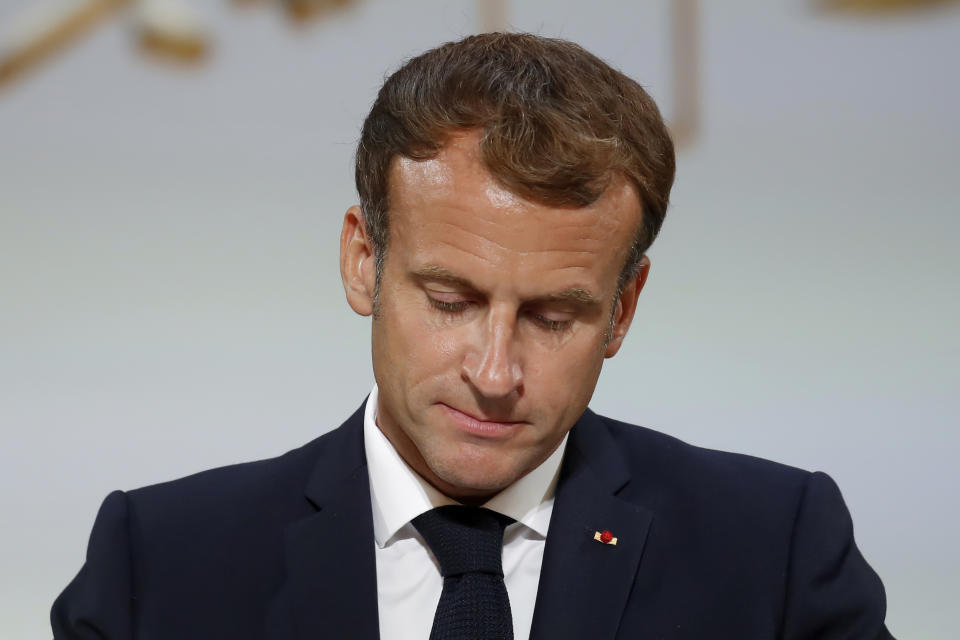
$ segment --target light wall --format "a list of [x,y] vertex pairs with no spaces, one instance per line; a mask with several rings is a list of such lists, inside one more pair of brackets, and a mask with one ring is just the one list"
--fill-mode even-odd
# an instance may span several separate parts
[[[343,211],[356,200],[350,163],[360,123],[385,73],[409,55],[475,30],[474,2],[363,0],[311,27],[295,30],[267,7],[232,10],[225,1],[194,3],[215,28],[215,53],[205,68],[179,71],[137,57],[124,22],[114,22],[0,95],[0,554],[0,638],[48,638],[48,605],[81,565],[88,533],[100,500],[113,488],[132,488],[218,465],[280,454],[336,426],[358,405],[371,385],[368,321],[354,316],[344,302],[337,268],[337,238]],[[754,454],[829,473],[838,480],[854,517],[858,544],[887,584],[890,629],[899,637],[940,640],[956,637],[950,614],[960,596],[957,434],[958,283],[960,100],[955,67],[960,55],[960,12],[948,9],[896,18],[864,19],[818,14],[806,1],[702,3],[703,133],[681,152],[672,208],[652,253],[653,270],[626,347],[605,368],[593,402],[595,410],[671,433],[696,444]],[[670,113],[667,4],[513,0],[510,19],[516,28],[574,39],[642,81]],[[29,1],[6,0],[0,4],[0,25]]]

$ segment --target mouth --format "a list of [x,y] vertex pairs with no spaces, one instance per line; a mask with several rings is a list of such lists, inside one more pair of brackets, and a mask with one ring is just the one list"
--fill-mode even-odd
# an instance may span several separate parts
[[512,435],[526,423],[521,421],[489,420],[469,414],[442,403],[440,403],[440,407],[457,428],[471,435],[489,438],[506,438]]

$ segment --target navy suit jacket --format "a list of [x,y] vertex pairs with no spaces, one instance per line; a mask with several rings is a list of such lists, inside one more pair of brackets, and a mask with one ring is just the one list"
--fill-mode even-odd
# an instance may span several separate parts
[[[617,639],[890,639],[884,624],[885,601],[882,583],[855,547],[850,516],[834,482],[824,474],[807,472],[755,458],[697,448],[660,433],[608,419],[587,411],[571,431],[561,472],[542,567],[531,637],[540,640],[564,638]],[[168,483],[108,495],[93,527],[85,565],[52,607],[52,624],[56,639],[254,639],[320,640],[327,638],[374,639],[378,637],[375,548],[363,438],[363,406],[339,428],[281,457],[208,471]],[[594,541],[594,531],[610,530],[619,540],[615,546]]]

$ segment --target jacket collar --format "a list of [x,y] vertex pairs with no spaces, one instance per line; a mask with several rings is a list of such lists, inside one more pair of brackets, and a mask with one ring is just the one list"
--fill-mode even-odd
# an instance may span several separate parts
[[[532,640],[588,637],[600,640],[614,638],[637,572],[652,518],[651,512],[616,496],[630,481],[630,473],[603,419],[588,409],[571,431],[566,456],[557,488],[556,498],[545,549],[531,634]],[[594,539],[595,533],[606,530],[618,539],[616,544],[605,544]]]
[[362,426],[364,405],[339,428],[328,434],[306,487],[305,496],[316,511],[310,515],[289,525],[284,534],[284,556],[286,579],[271,608],[267,621],[268,637],[310,639],[334,636],[374,640],[379,637],[374,541],[368,475],[363,450]]

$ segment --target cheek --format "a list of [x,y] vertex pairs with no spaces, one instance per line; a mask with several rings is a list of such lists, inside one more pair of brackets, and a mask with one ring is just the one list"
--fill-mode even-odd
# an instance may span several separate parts
[[428,380],[440,377],[450,377],[452,369],[456,369],[467,337],[465,327],[446,327],[437,323],[430,310],[413,303],[384,307],[381,319],[376,321],[382,325],[379,329],[379,341],[383,346],[395,370],[403,371],[408,385],[415,386]]
[[538,349],[535,357],[529,359],[524,375],[530,389],[540,389],[542,393],[556,399],[556,407],[566,406],[574,397],[580,399],[591,394],[599,375],[603,360],[600,348],[603,343],[602,337],[591,336],[577,336],[582,339],[569,340],[561,349]]

